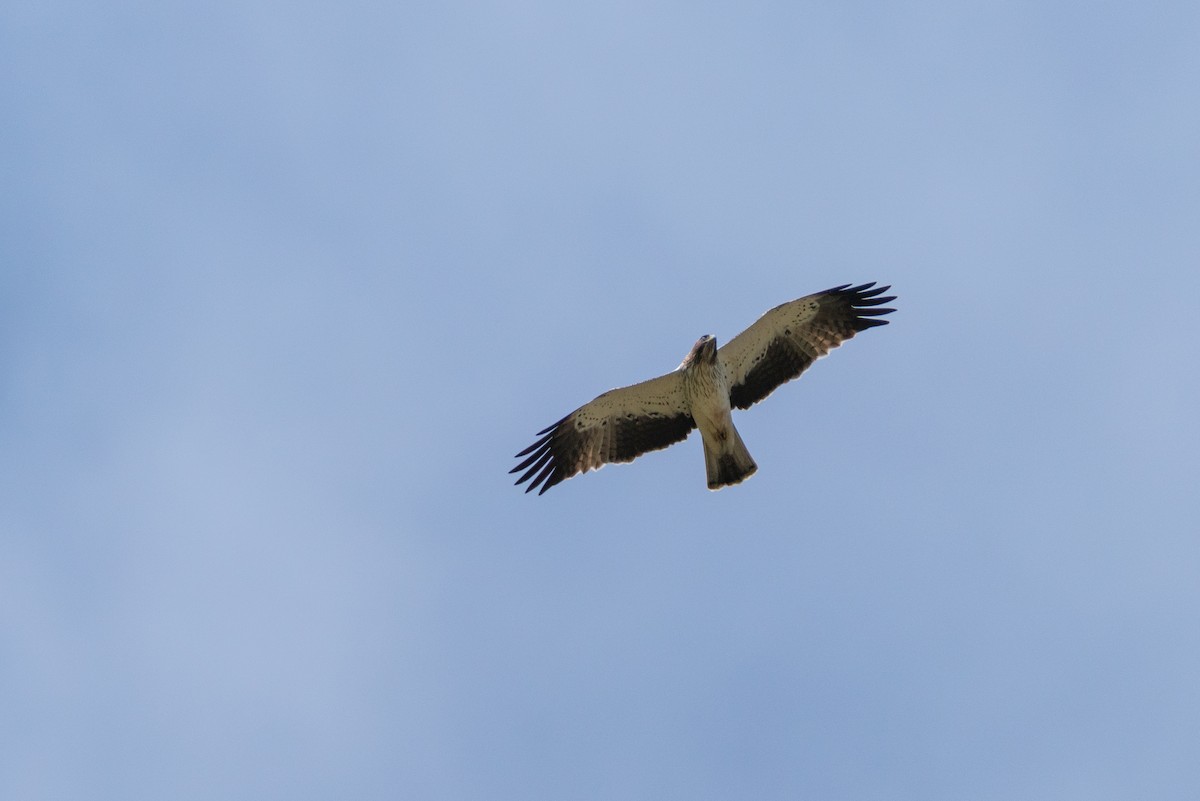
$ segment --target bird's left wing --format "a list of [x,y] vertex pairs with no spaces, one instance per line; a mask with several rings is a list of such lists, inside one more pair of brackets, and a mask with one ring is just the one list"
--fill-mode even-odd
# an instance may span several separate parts
[[695,426],[684,391],[682,374],[677,371],[651,380],[606,392],[539,433],[540,438],[534,444],[517,454],[517,458],[528,457],[509,472],[527,471],[515,482],[519,484],[530,481],[527,492],[539,487],[539,494],[576,474],[599,468],[607,463],[629,462],[644,453],[665,448],[686,438]]
[[732,407],[745,409],[765,398],[780,385],[798,376],[816,360],[859,332],[871,327],[885,325],[888,321],[874,318],[893,312],[893,308],[878,308],[896,298],[882,295],[891,287],[877,287],[873,282],[856,286],[844,285],[788,302],[768,311],[756,322],[719,349],[719,356],[726,367],[730,384],[730,402]]

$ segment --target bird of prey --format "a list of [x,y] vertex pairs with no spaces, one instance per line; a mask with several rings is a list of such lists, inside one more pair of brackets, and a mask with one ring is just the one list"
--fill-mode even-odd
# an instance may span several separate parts
[[629,462],[649,451],[662,449],[685,439],[695,427],[701,432],[709,490],[740,483],[758,469],[733,423],[730,409],[747,409],[786,382],[799,376],[816,360],[859,332],[889,322],[878,318],[895,310],[881,307],[896,297],[883,295],[890,287],[871,284],[842,285],[776,306],[719,349],[713,335],[702,336],[676,370],[644,382],[606,392],[540,432],[538,441],[515,456],[524,460],[509,472],[525,471],[515,483],[529,482],[526,492],[540,487],[539,495],[572,476],[613,463]]

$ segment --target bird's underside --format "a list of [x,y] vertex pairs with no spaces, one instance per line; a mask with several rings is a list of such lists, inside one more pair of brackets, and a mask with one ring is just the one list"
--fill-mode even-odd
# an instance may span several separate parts
[[606,392],[540,432],[538,440],[516,455],[521,461],[510,473],[522,472],[516,484],[528,483],[526,493],[538,488],[539,495],[570,477],[612,463],[628,462],[647,452],[662,449],[687,438],[694,428],[701,431],[709,488],[714,490],[743,481],[758,469],[732,422],[731,409],[746,409],[771,394],[778,386],[801,375],[813,362],[859,332],[889,322],[879,318],[895,310],[883,306],[896,297],[883,295],[890,287],[869,283],[856,286],[843,285],[777,306],[719,349],[711,335],[699,339],[678,369],[660,377]]

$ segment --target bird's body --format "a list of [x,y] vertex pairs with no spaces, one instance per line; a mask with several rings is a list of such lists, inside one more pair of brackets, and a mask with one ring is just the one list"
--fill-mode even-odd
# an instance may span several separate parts
[[700,338],[677,370],[646,382],[608,391],[538,434],[542,438],[516,456],[526,458],[510,472],[526,471],[516,483],[530,482],[526,493],[540,486],[539,494],[571,476],[615,462],[627,462],[646,452],[663,448],[686,438],[694,427],[700,430],[704,449],[708,487],[714,490],[743,481],[758,470],[732,421],[732,408],[745,409],[769,395],[777,386],[800,375],[813,361],[864,329],[888,323],[875,318],[895,310],[878,307],[896,298],[882,295],[889,287],[874,288],[874,283],[851,287],[846,284],[775,307],[721,348],[710,334]]
[[745,446],[733,422],[729,397],[729,383],[728,370],[719,356],[715,338],[706,334],[695,345],[679,369],[683,382],[684,394],[693,419],[701,434],[705,457],[708,488],[714,490],[729,485],[739,483],[757,470],[757,466]]

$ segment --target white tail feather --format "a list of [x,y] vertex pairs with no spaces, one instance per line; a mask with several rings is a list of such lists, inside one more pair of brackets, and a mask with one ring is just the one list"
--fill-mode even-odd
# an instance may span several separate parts
[[730,422],[724,430],[725,437],[701,431],[705,459],[708,489],[714,490],[740,483],[757,471],[757,465],[749,453],[737,430]]

